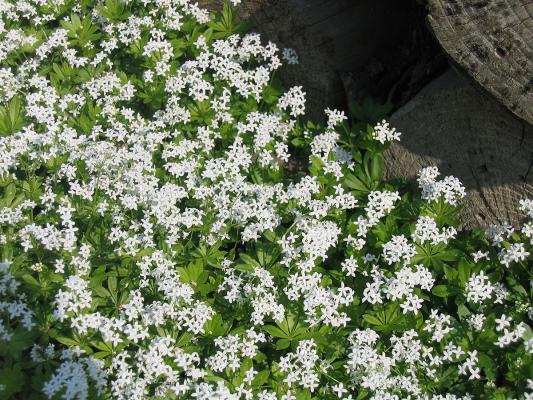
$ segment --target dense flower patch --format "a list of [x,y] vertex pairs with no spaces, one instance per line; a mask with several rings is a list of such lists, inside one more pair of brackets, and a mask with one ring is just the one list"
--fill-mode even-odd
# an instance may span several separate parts
[[[533,354],[531,269],[533,236],[533,201],[521,200],[526,222],[519,229],[504,225],[474,232],[457,232],[457,212],[465,189],[455,177],[439,178],[439,169],[429,166],[420,171],[415,188],[399,180],[384,181],[382,151],[401,134],[354,105],[351,118],[328,108],[324,125],[305,122],[305,87],[283,90],[273,73],[283,65],[298,63],[296,52],[263,42],[236,22],[228,2],[220,15],[211,15],[187,0],[26,0],[0,3],[0,251],[0,399],[15,399],[400,399],[533,398]],[[305,171],[294,170],[294,156],[309,163]]]

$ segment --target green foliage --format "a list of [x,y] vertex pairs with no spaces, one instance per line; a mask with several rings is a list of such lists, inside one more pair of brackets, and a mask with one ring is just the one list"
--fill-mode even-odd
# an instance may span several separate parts
[[[333,388],[354,399],[385,398],[378,385],[399,376],[415,383],[427,396],[471,394],[472,398],[501,399],[526,397],[528,380],[533,376],[531,225],[504,235],[494,243],[482,230],[458,231],[460,208],[441,195],[433,200],[402,179],[385,179],[384,152],[390,143],[375,140],[376,126],[391,110],[390,105],[367,100],[349,103],[350,117],[332,128],[300,117],[292,119],[279,102],[285,92],[280,80],[271,75],[256,95],[229,91],[226,121],[212,102],[226,89],[228,77],[218,78],[207,67],[196,77],[213,90],[205,99],[197,99],[189,81],[174,92],[166,77],[182,74],[184,63],[201,55],[202,37],[209,49],[248,31],[250,26],[238,20],[229,1],[203,25],[187,12],[174,21],[181,29],[169,29],[157,13],[167,13],[165,4],[152,12],[137,0],[37,2],[38,12],[56,17],[32,28],[26,19],[4,21],[8,29],[20,28],[37,39],[7,53],[1,67],[18,66],[59,27],[65,30],[68,47],[90,60],[109,43],[108,26],[126,31],[138,18],[157,14],[152,27],[139,25],[124,46],[109,49],[109,63],[72,65],[57,49],[43,59],[34,73],[45,77],[55,96],[28,104],[38,85],[16,90],[0,100],[0,150],[5,157],[0,163],[0,248],[3,264],[0,274],[0,333],[9,332],[11,337],[0,336],[0,399],[63,399],[64,390],[47,397],[42,390],[65,360],[60,351],[77,349],[109,369],[125,353],[133,370],[147,360],[134,358],[152,351],[152,339],[171,339],[175,352],[161,357],[161,364],[176,372],[177,383],[196,375],[211,384],[221,383],[233,393],[245,387],[256,397],[265,390],[280,398],[289,391],[298,400],[342,398]],[[266,129],[268,135],[286,138],[291,160],[275,160],[281,168],[262,165],[261,152],[243,154],[235,150],[241,144],[250,150],[255,144],[249,116],[265,115],[277,121]],[[133,340],[104,335],[105,327],[75,327],[71,320],[89,313],[107,318],[106,324],[139,321],[148,334]],[[305,343],[312,343],[317,359],[309,370],[317,378],[316,388],[305,387],[300,378],[289,384],[285,357],[302,371],[307,367],[296,364],[296,355]],[[230,337],[242,344],[250,330],[262,337],[248,346],[249,354],[238,353],[237,365],[218,369],[210,359],[226,348],[218,341]],[[64,319],[56,313],[62,295],[74,293],[67,280],[82,276],[90,301],[64,311]],[[269,196],[275,221],[245,240],[244,231],[260,219],[261,208],[250,212],[245,206]],[[140,193],[140,177],[147,177],[158,195],[164,188],[177,194],[168,205],[156,195],[130,207],[125,200]],[[144,389],[146,399],[187,399],[167,387],[157,390],[166,377],[161,372]],[[408,260],[395,261],[385,253],[388,245],[402,236],[412,252]],[[216,219],[213,202],[227,201],[225,194],[246,183],[249,190],[228,201],[224,223]],[[323,133],[337,132],[336,147],[323,156],[311,150]],[[159,29],[165,31],[169,53],[146,50]],[[424,216],[434,222],[437,233],[425,228],[436,240],[417,238],[417,225]],[[18,310],[31,309],[32,327],[6,311],[8,303]],[[394,284],[405,286],[421,305],[409,311],[405,292],[394,296]],[[324,255],[309,256],[328,237],[328,227],[339,228]],[[111,399],[109,385],[100,394],[90,377],[88,399]],[[273,304],[283,308],[281,319],[270,309],[252,322],[252,313]],[[447,316],[449,330],[438,336],[434,315]],[[376,206],[374,196],[395,194],[391,208]],[[152,308],[164,303],[171,309],[172,320],[160,318]],[[145,309],[140,317],[129,308],[141,291]],[[480,377],[474,379],[464,365],[474,353]],[[227,178],[223,193],[210,197],[208,188]],[[413,347],[423,361],[394,356]],[[330,206],[344,196],[357,200],[352,207]],[[309,177],[314,189],[287,192]],[[138,157],[145,145],[144,136],[152,138],[149,158]],[[524,330],[509,343],[499,344],[511,329]],[[316,292],[305,293],[305,284],[291,281],[294,277],[306,278]],[[104,189],[118,185],[126,196],[109,196]],[[9,148],[7,139],[20,139],[26,151]],[[373,364],[355,367],[358,358],[370,353]],[[371,332],[378,334],[372,345],[356,343]],[[481,291],[491,291],[491,296],[478,302],[471,292]],[[212,130],[212,147],[202,142],[206,127]],[[403,399],[407,391],[392,384],[391,393]],[[238,283],[233,300],[228,293],[229,278]],[[260,63],[259,57],[239,61],[248,68]],[[410,335],[417,338],[401,349],[397,341]],[[93,159],[85,160],[79,154],[87,148],[94,151]],[[457,356],[443,356],[449,344],[456,346]],[[339,292],[348,287],[353,295],[343,302]],[[53,140],[44,141],[50,128],[58,128]],[[203,180],[205,192],[188,190]],[[500,329],[501,320],[506,315],[513,323]],[[54,103],[40,113],[34,110],[48,101]],[[432,284],[411,283],[425,275]],[[68,248],[68,233],[74,233],[73,250]],[[165,218],[175,218],[180,222],[164,226]],[[269,141],[263,150],[273,152],[275,144]],[[370,373],[387,377],[365,381]],[[369,295],[377,280],[376,301]],[[194,317],[203,321],[200,327],[191,326]],[[303,256],[295,261],[288,258],[290,252]],[[334,168],[336,161],[348,157],[349,161]],[[18,282],[15,290],[7,289],[11,280]],[[166,104],[178,104],[165,115]],[[129,110],[140,118],[128,121]],[[84,93],[78,105],[73,95]],[[205,168],[205,156],[215,167]],[[486,287],[475,280],[484,275]],[[163,138],[162,127],[173,131]],[[260,72],[247,78],[262,80]],[[525,256],[514,247],[522,243]],[[118,174],[129,180],[113,181]],[[151,207],[161,201],[157,214]],[[51,355],[42,355],[52,345]],[[353,260],[354,270],[345,267]]]

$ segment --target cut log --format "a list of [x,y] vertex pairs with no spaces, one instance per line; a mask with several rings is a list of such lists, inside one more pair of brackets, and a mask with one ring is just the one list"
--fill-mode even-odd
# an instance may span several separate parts
[[518,209],[518,201],[523,198],[533,198],[533,127],[510,112],[491,96],[487,94],[469,79],[451,70],[427,86],[409,102],[391,116],[390,123],[402,132],[401,141],[393,144],[385,154],[387,177],[400,176],[413,180],[420,168],[432,165],[437,165],[443,175],[454,175],[462,181],[467,190],[467,197],[460,203],[465,206],[461,212],[462,228],[480,227],[507,222],[516,225],[523,219],[523,215]]
[[428,21],[436,37],[450,58],[504,105],[519,117],[533,125],[533,1],[529,0],[428,0],[429,10]]

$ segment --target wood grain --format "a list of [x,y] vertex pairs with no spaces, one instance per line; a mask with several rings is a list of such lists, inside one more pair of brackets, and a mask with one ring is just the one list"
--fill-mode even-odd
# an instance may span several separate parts
[[387,177],[400,176],[415,180],[418,169],[431,165],[437,165],[442,175],[456,175],[467,188],[467,197],[461,202],[464,206],[461,215],[463,228],[481,227],[506,222],[516,225],[524,218],[518,209],[518,201],[523,198],[533,198],[533,127],[518,118],[472,82],[454,71],[450,70],[425,88],[390,118],[391,125],[402,132],[401,141],[392,145],[385,155]]
[[517,116],[533,125],[533,0],[428,0],[429,10],[428,21],[440,44],[453,61],[470,75],[477,82]]

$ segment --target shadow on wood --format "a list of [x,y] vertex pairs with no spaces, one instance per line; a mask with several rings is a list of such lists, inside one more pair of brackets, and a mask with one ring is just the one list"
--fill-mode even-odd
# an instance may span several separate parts
[[456,175],[467,188],[467,197],[461,202],[464,206],[461,217],[464,228],[507,222],[517,225],[524,217],[518,209],[518,200],[533,197],[533,126],[518,118],[471,81],[451,69],[422,90],[419,94],[390,117],[390,123],[402,132],[401,142],[393,144],[385,154],[386,169],[388,177],[399,176],[414,179],[418,170],[429,165],[437,165],[443,175]]
[[[439,47],[425,26],[425,10],[413,0],[244,0],[237,8],[240,17],[251,22],[254,30],[262,34],[263,40],[275,42],[280,48],[293,47],[299,55],[300,64],[296,66],[284,66],[279,74],[286,85],[302,85],[307,94],[307,115],[316,120],[321,120],[325,117],[323,111],[326,107],[346,108],[346,87],[350,97],[359,99],[368,96],[384,101],[389,97],[390,91],[394,90],[393,103],[399,106],[409,99],[429,80],[443,71],[446,61]],[[202,0],[202,4],[208,8],[220,7],[221,0]]]

